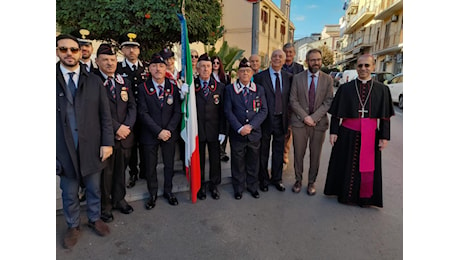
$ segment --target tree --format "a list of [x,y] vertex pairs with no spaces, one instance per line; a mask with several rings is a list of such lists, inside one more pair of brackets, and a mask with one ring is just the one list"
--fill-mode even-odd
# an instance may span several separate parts
[[[176,13],[181,12],[182,0],[95,0],[91,1],[60,0],[56,1],[56,21],[62,33],[67,33],[84,28],[90,31],[89,39],[95,39],[111,41],[118,41],[122,34],[130,32],[137,34],[136,40],[141,44],[141,54],[143,59],[149,59],[151,54],[180,41],[181,29]],[[187,22],[190,43],[200,41],[206,43],[215,42],[215,37],[219,31],[222,12],[219,0],[185,0],[185,15]]]
[[323,45],[318,48],[321,50],[322,54],[322,62],[323,66],[328,67],[334,63],[334,54],[332,50],[326,45]]

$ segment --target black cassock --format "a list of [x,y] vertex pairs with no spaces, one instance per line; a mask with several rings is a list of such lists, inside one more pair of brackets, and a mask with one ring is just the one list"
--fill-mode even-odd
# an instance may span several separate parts
[[[356,79],[339,87],[331,106],[328,112],[331,114],[330,134],[337,134],[338,138],[332,149],[324,192],[325,195],[334,195],[338,196],[338,201],[347,204],[357,204],[361,206],[373,205],[379,207],[383,207],[382,194],[382,179],[381,152],[378,147],[379,139],[383,139],[390,140],[390,117],[394,115],[394,111],[389,88],[384,84],[374,81],[367,81],[365,85],[360,80]],[[361,132],[344,127],[340,123],[342,118],[350,118],[357,119],[362,117],[362,104],[364,104],[364,118],[372,118],[379,119],[375,137],[375,167],[373,181],[373,195],[369,198],[360,198],[360,186],[361,176],[359,170],[359,159],[361,140]],[[371,92],[367,102],[366,101],[370,90]],[[359,98],[358,92],[361,98],[361,102]]]

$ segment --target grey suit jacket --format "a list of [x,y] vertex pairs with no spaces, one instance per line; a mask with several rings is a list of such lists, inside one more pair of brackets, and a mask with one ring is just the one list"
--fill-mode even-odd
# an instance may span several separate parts
[[320,70],[315,97],[315,101],[314,112],[310,115],[308,95],[308,82],[307,78],[308,74],[308,70],[294,75],[292,81],[290,97],[290,105],[293,113],[291,119],[292,127],[303,127],[307,125],[303,121],[309,114],[312,118],[316,123],[315,129],[326,131],[329,125],[329,121],[327,117],[327,112],[331,105],[333,98],[333,81],[331,77]]

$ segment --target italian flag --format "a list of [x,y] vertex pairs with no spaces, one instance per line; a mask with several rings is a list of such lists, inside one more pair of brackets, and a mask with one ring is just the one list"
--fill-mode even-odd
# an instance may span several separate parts
[[190,185],[191,198],[192,203],[196,203],[197,197],[197,193],[201,186],[200,158],[199,157],[198,132],[197,117],[195,92],[190,49],[187,29],[185,17],[181,14],[177,14],[181,23],[181,35],[182,55],[181,59],[182,67],[182,72],[186,75],[182,75],[189,87],[189,91],[185,96],[182,106],[183,117],[181,125],[181,136],[185,143],[185,157],[186,175]]

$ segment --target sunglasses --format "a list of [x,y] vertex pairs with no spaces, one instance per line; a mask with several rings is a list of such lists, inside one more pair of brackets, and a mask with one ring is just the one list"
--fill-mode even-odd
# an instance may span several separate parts
[[371,67],[370,66],[370,64],[358,64],[357,66],[358,68],[362,68],[363,66],[367,68]]
[[198,58],[200,56],[196,55],[191,55],[192,58]]
[[69,49],[73,55],[74,54],[79,53],[77,52],[81,49],[73,47],[69,48],[65,47],[58,47],[57,49],[62,53],[64,54],[68,52]]
[[215,64],[219,65],[220,64],[219,61],[214,61],[213,64]]

